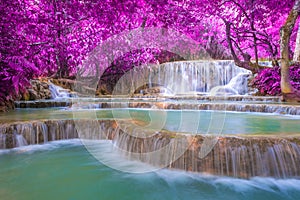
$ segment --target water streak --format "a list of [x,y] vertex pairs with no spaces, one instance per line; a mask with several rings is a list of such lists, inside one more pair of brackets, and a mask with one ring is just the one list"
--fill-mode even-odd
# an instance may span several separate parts
[[52,83],[49,83],[49,91],[50,89],[52,99],[59,99],[64,98],[77,97],[77,95],[73,93],[72,93],[68,90],[56,85]]

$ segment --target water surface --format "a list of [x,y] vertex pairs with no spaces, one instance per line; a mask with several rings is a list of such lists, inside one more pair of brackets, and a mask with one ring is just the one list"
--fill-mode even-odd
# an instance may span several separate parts
[[104,109],[92,109],[72,110],[64,108],[48,108],[46,109],[19,109],[6,113],[0,113],[0,122],[6,122],[27,121],[36,120],[59,119],[72,119],[76,120],[81,119],[125,119],[129,121],[141,121],[145,123],[144,129],[149,124],[156,127],[156,129],[164,129],[179,132],[187,132],[191,134],[195,134],[199,133],[204,134],[209,134],[213,133],[222,134],[243,134],[268,135],[272,134],[277,135],[283,135],[300,134],[300,116],[295,116],[274,114],[258,113],[233,112],[225,111],[210,111],[188,110],[170,110],[156,109],[126,108]]
[[[132,174],[114,170],[106,166],[92,157],[86,150],[79,140],[69,140],[67,141],[52,142],[44,145],[36,145],[7,150],[0,150],[0,199],[5,200],[20,199],[24,200],[39,199],[49,200],[58,199],[103,199],[120,200],[118,199],[133,200],[151,200],[155,199],[176,200],[203,200],[263,200],[267,199],[278,200],[296,200],[300,199],[300,180],[290,179],[284,179],[263,178],[255,177],[249,180],[196,174],[173,170],[164,169],[152,172],[139,174]],[[138,166],[130,161],[122,160],[115,160],[115,162],[122,163],[130,167],[150,167],[139,162]],[[111,148],[110,141],[99,141],[99,148]],[[104,154],[108,159],[113,160],[117,158]]]

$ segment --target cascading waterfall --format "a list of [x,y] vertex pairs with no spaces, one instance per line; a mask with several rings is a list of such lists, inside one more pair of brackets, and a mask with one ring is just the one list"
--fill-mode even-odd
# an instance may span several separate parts
[[15,137],[15,142],[14,142],[17,148],[18,147],[24,146],[28,145],[26,140],[23,136],[19,134],[15,134],[14,139]]
[[[208,154],[202,157],[201,150],[203,143],[208,136],[204,135],[191,135],[163,130],[154,132],[140,129],[133,129],[128,126],[117,123],[113,120],[79,120],[72,120],[48,120],[0,124],[0,149],[11,148],[35,144],[41,144],[51,141],[65,139],[80,138],[84,140],[111,140],[117,151],[129,159],[141,161],[152,165],[210,174],[247,178],[257,176],[288,178],[300,177],[300,140],[298,135],[277,137],[273,136],[221,136],[216,138],[216,144]],[[116,87],[114,93],[127,95],[133,92],[142,85],[148,85],[149,87],[160,86],[165,89],[167,95],[177,95],[193,93],[208,93],[214,88],[220,86],[219,93],[242,94],[247,94],[247,80],[249,72],[234,65],[233,61],[181,61],[183,62],[166,63],[162,65],[136,68],[121,78],[120,83]],[[94,102],[92,105],[89,101],[85,106],[80,105],[79,109],[86,108],[146,108],[169,109],[215,110],[265,112],[271,113],[275,112],[293,115],[300,115],[300,106],[281,104],[276,105],[239,103],[225,103],[217,104],[213,101],[219,98],[207,95],[198,97],[209,102],[201,102],[181,104],[174,102]],[[61,87],[51,84],[50,89],[54,99],[73,97],[71,93]],[[243,96],[231,96],[226,99],[244,101],[255,97]],[[80,126],[85,132],[79,132],[75,127]],[[76,105],[72,108],[76,109]]]
[[[174,95],[177,95],[193,93],[208,93],[213,88],[217,86],[225,86],[236,76],[242,73],[250,73],[250,71],[244,69],[236,66],[233,61],[228,60],[226,61],[185,61],[165,63],[160,65],[137,67],[130,71],[120,79],[114,90],[114,94],[121,94],[125,95],[130,94],[136,89],[144,85],[148,85],[150,87],[157,86],[161,86],[165,88]],[[234,89],[239,93],[241,90],[243,94],[247,89],[244,88],[240,89],[240,87],[247,87],[247,84],[240,85],[236,84],[232,84],[231,87],[235,87]]]
[[54,84],[49,81],[48,83],[49,87],[47,87],[47,91],[49,89],[51,95],[51,99],[38,99],[30,101],[15,101],[15,107],[18,108],[37,108],[56,107],[64,107],[68,106],[72,104],[72,99],[70,98],[77,97],[78,97],[77,93],[71,91],[63,88]]
[[70,91],[54,84],[53,83],[49,83],[49,91],[50,89],[52,99],[68,98],[72,97],[76,97],[77,95],[70,93]]
[[229,83],[224,86],[218,86],[214,88],[213,87],[214,93],[215,94],[225,94],[240,95],[244,95],[248,93],[248,79],[250,75],[250,73],[239,73],[239,74],[232,78]]
[[36,144],[41,144],[45,143],[49,141],[64,139],[78,138],[78,136],[72,120],[49,120],[47,121],[42,121],[26,122],[7,124],[2,124],[0,127],[0,135],[3,135],[0,138],[0,147],[5,148],[12,148],[20,146]]
[[250,75],[250,73],[239,73],[238,75],[231,79],[229,83],[226,86],[233,89],[235,92],[235,94],[239,94],[243,95],[248,93],[248,78]]
[[[171,132],[163,130],[159,131],[143,130],[139,128],[133,128],[119,121],[109,120],[78,120],[75,124],[74,120],[47,120],[47,121],[4,124],[0,125],[0,148],[11,148],[23,145],[38,144],[53,140],[77,138],[92,140],[98,140],[105,139],[112,140],[118,151],[120,150],[128,159],[137,160],[148,163],[152,165],[210,174],[247,178],[255,176],[268,176],[284,178],[289,177],[300,177],[300,141],[298,136],[289,137],[241,136],[237,137],[233,136],[221,136],[217,137],[217,143],[206,156],[201,157],[201,150],[204,140],[209,136],[201,135],[193,135]],[[77,132],[76,125],[81,127],[84,132]]]
[[104,120],[77,120],[76,123],[72,120],[46,120],[44,121],[22,122],[17,123],[5,124],[0,125],[0,149],[11,148],[27,145],[38,144],[42,144],[50,141],[68,139],[78,138],[79,134],[76,128],[76,124],[85,130],[87,130],[83,133],[80,133],[80,139],[90,139],[94,140],[107,139],[112,139],[114,133],[112,127],[116,125],[114,121]]
[[300,176],[300,171],[299,167],[300,161],[300,146],[298,138],[285,138],[248,136],[242,137],[225,136],[216,138],[218,141],[209,153],[203,158],[199,154],[204,141],[207,136],[199,135],[195,136],[179,134],[162,131],[152,136],[143,138],[132,136],[137,134],[128,133],[118,130],[117,135],[114,140],[116,145],[129,159],[138,160],[157,166],[161,166],[195,172],[207,173],[211,174],[247,178],[257,176],[284,178]]
[[0,149],[6,149],[6,134],[5,134],[1,132],[0,135]]

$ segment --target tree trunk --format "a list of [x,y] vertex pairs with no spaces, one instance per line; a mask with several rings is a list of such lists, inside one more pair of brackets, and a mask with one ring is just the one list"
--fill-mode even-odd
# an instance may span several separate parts
[[297,34],[296,45],[294,51],[293,61],[296,62],[300,62],[300,22],[299,22]]
[[234,61],[237,66],[251,71],[253,74],[257,73],[262,69],[265,67],[258,64],[258,58],[256,54],[256,62],[254,63],[251,62],[251,56],[248,54],[244,52],[241,52],[241,49],[240,51],[244,59],[244,61],[243,61],[239,58],[235,52],[232,42],[231,33],[231,24],[230,22],[223,19],[224,22],[226,27],[226,40],[228,44],[230,51]]
[[290,82],[289,69],[290,66],[289,61],[290,63],[289,54],[289,50],[290,36],[295,25],[295,23],[298,17],[300,9],[300,0],[296,0],[294,5],[288,16],[288,17],[285,23],[281,28],[280,33],[280,38],[281,38],[280,42],[281,64],[281,89],[283,97],[283,101],[291,101],[296,100],[296,101],[300,100],[300,93],[293,88]]

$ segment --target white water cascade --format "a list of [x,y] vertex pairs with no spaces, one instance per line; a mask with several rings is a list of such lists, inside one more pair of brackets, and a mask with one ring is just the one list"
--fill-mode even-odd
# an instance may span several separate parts
[[[159,65],[141,67],[137,67],[130,71],[120,79],[114,90],[114,94],[123,94],[121,95],[131,94],[143,85],[147,85],[149,88],[158,86],[166,88],[168,94],[177,95],[205,93],[209,93],[211,89],[217,86],[223,86],[227,85],[233,89],[234,93],[245,94],[247,90],[247,84],[240,84],[230,83],[233,78],[242,74],[250,74],[251,72],[245,69],[236,66],[233,61],[229,60],[221,61],[200,61],[183,61],[166,63]],[[240,83],[241,79],[237,78],[235,82]]]
[[0,149],[5,149],[6,147],[6,134],[2,133],[0,133]]
[[232,88],[235,92],[235,94],[239,94],[243,95],[248,93],[248,79],[251,74],[249,73],[239,73],[238,75],[231,79],[231,81],[225,86]]
[[27,141],[26,140],[23,136],[24,135],[19,134],[15,134],[15,141],[16,139],[15,144],[16,142],[16,147],[19,147],[28,145]]
[[239,73],[239,74],[232,78],[229,83],[224,86],[217,86],[211,90],[213,90],[212,94],[222,95],[244,95],[248,93],[248,79],[250,75],[250,73]]
[[65,89],[59,86],[52,84],[54,83],[49,83],[49,87],[51,94],[52,99],[68,98],[73,97],[77,97],[77,95],[70,93],[71,92],[67,89]]

